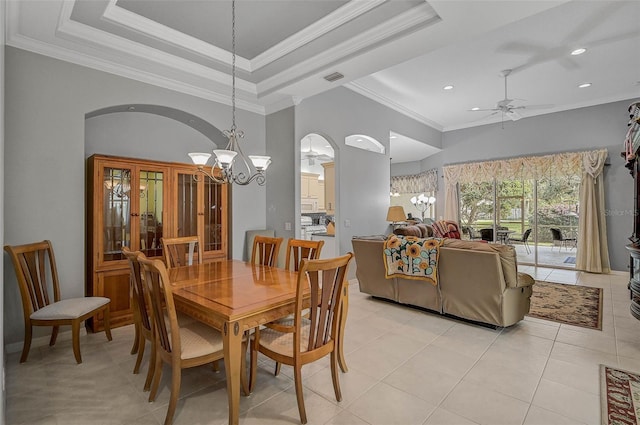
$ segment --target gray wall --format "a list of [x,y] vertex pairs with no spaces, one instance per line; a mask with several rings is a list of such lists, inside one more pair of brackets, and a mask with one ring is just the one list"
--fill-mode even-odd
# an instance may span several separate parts
[[[337,249],[341,255],[352,250],[351,239],[354,235],[365,235],[386,233],[389,224],[385,221],[389,202],[390,166],[389,145],[389,131],[395,131],[417,140],[441,147],[441,133],[373,101],[350,90],[340,87],[304,100],[295,109],[295,137],[298,141],[308,133],[319,133],[332,143],[336,156],[336,179],[337,183],[336,196],[337,211],[336,216]],[[386,147],[386,154],[381,154],[367,151],[344,145],[345,137],[354,134],[363,134],[374,138]],[[291,164],[292,172],[296,164]]]
[[192,162],[187,153],[197,151],[210,152],[216,148],[214,143],[201,133],[185,124],[170,118],[149,113],[131,112],[122,112],[100,115],[85,119],[85,157],[95,154],[104,154],[137,158],[188,163]]
[[[267,213],[266,219],[267,227],[274,230],[277,237],[290,238],[295,236],[295,226],[299,212],[299,197],[297,203],[294,193],[299,192],[300,179],[296,177],[296,171],[292,168],[293,164],[299,164],[295,157],[300,155],[299,149],[295,149],[296,144],[294,131],[295,109],[291,107],[266,116],[266,125],[267,155],[271,156],[273,162],[268,170],[268,180],[266,197]],[[285,229],[285,223],[290,223],[290,230]]]
[[[627,128],[628,116],[627,108],[631,101],[623,101],[522,119],[516,122],[506,121],[502,130],[500,123],[443,133],[442,152],[420,162],[420,168],[424,170],[449,164],[478,161],[527,155],[538,155],[559,152],[587,150],[605,147],[609,153],[608,165],[604,170],[608,241],[612,270],[627,271],[628,255],[625,246],[632,231],[633,197],[633,180],[624,166],[624,160],[620,157]],[[440,185],[436,214],[441,215],[443,208],[443,185]],[[415,163],[408,163],[406,170],[414,173]],[[403,174],[402,169],[396,168],[393,173]]]
[[[19,244],[48,239],[54,241],[63,297],[84,296],[85,242],[84,220],[85,200],[85,114],[110,106],[129,104],[147,104],[171,107],[204,118],[217,128],[224,129],[231,125],[230,107],[146,84],[6,46],[6,113],[4,225],[6,244]],[[266,189],[255,185],[233,188],[233,258],[242,258],[245,230],[265,227]],[[4,267],[5,344],[23,340],[22,312],[13,267]],[[155,146],[147,146],[142,138],[114,140],[113,150],[128,157],[144,149],[152,159],[171,159],[178,162],[187,162],[184,155],[192,146],[182,147],[180,140],[163,141]],[[244,152],[265,153],[265,121],[263,116],[238,110],[238,126],[247,134],[242,141]],[[101,152],[108,153],[112,142],[103,139]],[[204,140],[198,150],[209,150],[211,145]]]

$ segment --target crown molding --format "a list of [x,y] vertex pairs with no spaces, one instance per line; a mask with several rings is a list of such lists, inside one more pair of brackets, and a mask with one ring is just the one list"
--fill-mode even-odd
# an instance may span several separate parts
[[442,132],[444,127],[438,123],[427,118],[410,109],[403,106],[371,90],[362,84],[353,81],[345,84],[343,86],[376,102],[392,109],[408,117],[435,129]]
[[[352,1],[265,51],[251,60],[241,57],[236,58],[238,68],[248,72],[253,72],[281,58],[287,54],[297,49],[382,4],[388,0],[373,0],[369,1]],[[110,0],[101,19],[183,49],[188,50],[214,60],[227,64],[231,64],[231,53],[225,50],[196,38],[183,33],[117,6],[117,0]]]
[[290,67],[285,71],[264,80],[257,84],[260,97],[270,94],[295,81],[309,76],[336,63],[340,60],[350,56],[355,56],[377,45],[388,41],[394,37],[415,29],[441,21],[441,19],[429,4],[424,3],[395,16],[387,21],[369,29],[346,41],[326,50],[315,56]]
[[358,1],[353,0],[348,3],[293,35],[275,45],[251,60],[251,68],[255,71],[281,58],[287,54],[303,46],[348,22],[356,18],[386,2],[388,0],[380,0]]
[[[103,20],[157,40],[192,52],[202,56],[231,66],[232,58],[232,53],[226,50],[166,26],[117,6],[116,0],[110,0],[101,18]],[[241,56],[236,56],[236,67],[247,72],[252,72],[252,66],[249,60]]]
[[[149,62],[154,62],[159,65],[169,67],[226,86],[231,87],[231,76],[223,72],[214,70],[210,68],[175,56],[141,44],[133,42],[123,38],[72,20],[66,15],[69,11],[66,5],[70,2],[65,2],[56,30],[56,36],[65,39],[76,42],[82,45],[92,44],[101,48],[113,50],[124,56],[128,56],[142,65]],[[236,84],[238,89],[256,96],[256,85],[242,79],[237,79]]]
[[[7,45],[60,60],[82,66],[160,87],[207,100],[231,106],[231,100],[229,95],[224,95],[213,90],[209,90],[170,78],[160,76],[154,73],[147,72],[117,63],[97,58],[93,56],[82,54],[75,51],[55,46],[17,34],[12,34],[7,40]],[[263,106],[236,98],[236,107],[254,113],[265,115],[265,110]]]

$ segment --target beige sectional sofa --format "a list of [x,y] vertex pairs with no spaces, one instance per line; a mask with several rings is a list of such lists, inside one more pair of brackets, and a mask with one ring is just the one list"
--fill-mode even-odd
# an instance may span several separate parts
[[510,246],[454,239],[444,239],[443,245],[440,249],[438,264],[438,286],[423,281],[400,278],[385,279],[383,248],[385,237],[380,237],[353,237],[352,242],[357,267],[356,274],[361,292],[400,303],[416,306],[465,319],[500,327],[510,326],[523,319],[529,310],[534,279],[527,274],[517,272],[516,256],[514,247]]

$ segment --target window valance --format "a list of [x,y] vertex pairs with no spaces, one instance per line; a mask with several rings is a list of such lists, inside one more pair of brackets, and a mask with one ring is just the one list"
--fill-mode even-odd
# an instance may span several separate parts
[[438,189],[438,174],[437,169],[433,169],[413,175],[395,176],[391,177],[391,188],[401,194],[416,194],[428,192],[436,192]]
[[607,150],[602,150],[578,152],[570,152],[540,156],[522,157],[507,159],[469,163],[450,165],[443,167],[445,180],[450,183],[468,183],[472,182],[513,179],[515,177],[526,179],[534,179],[544,177],[558,177],[570,175],[581,175],[583,171],[589,171],[584,169],[584,164],[590,162],[584,158],[599,157],[606,158]]

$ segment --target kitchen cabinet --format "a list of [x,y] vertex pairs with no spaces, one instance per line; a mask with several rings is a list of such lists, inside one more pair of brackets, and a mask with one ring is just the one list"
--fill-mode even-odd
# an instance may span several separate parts
[[319,175],[311,173],[306,173],[302,172],[301,175],[301,198],[318,198],[319,189],[318,180]]
[[[200,235],[206,259],[213,260],[227,257],[228,224],[227,219],[228,186],[217,184],[206,177],[196,172],[197,168],[191,165],[97,155],[88,158],[87,171],[86,246],[88,251],[86,273],[86,296],[103,296],[111,299],[110,316],[112,328],[132,323],[133,318],[130,299],[129,266],[120,249],[125,246],[133,250],[141,250],[147,257],[163,259],[163,252],[160,240],[163,236],[170,237]],[[102,316],[87,321],[88,328],[95,332],[103,330]]]
[[324,191],[325,197],[324,202],[325,210],[328,215],[334,215],[335,213],[335,163],[333,162],[322,163],[324,170]]
[[318,199],[317,208],[318,212],[325,212],[325,187],[324,180],[318,180]]

